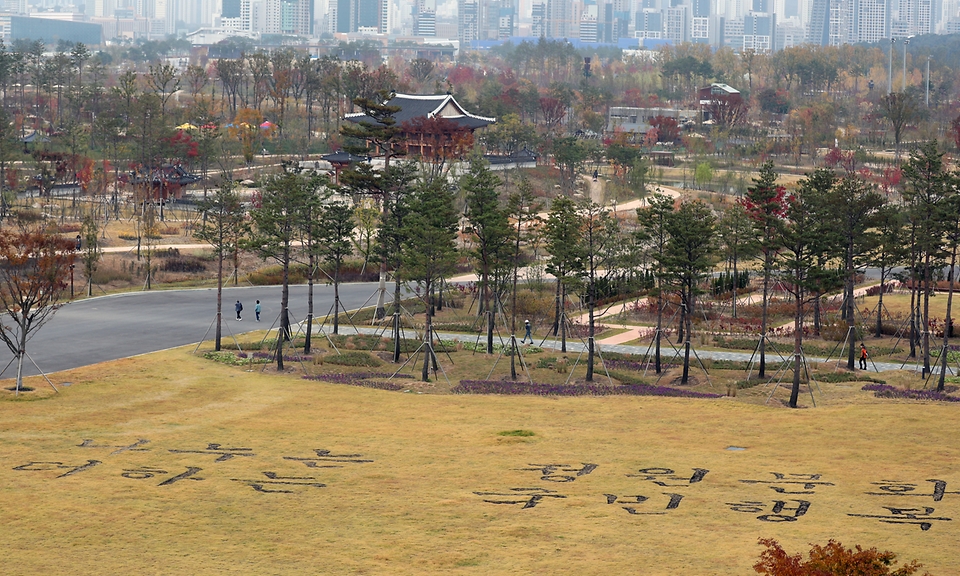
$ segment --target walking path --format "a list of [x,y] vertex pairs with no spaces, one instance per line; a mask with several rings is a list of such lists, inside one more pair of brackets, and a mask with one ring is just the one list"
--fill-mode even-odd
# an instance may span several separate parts
[[[743,352],[707,350],[701,351],[697,350],[696,354],[703,359],[737,361],[759,360],[750,352]],[[612,344],[604,344],[598,341],[597,345],[601,354],[608,352],[643,355],[648,352],[647,346]],[[875,363],[871,360],[868,372],[880,372],[902,369],[915,372],[920,370],[916,363],[909,363],[879,362]],[[385,329],[363,326],[358,326],[355,331],[353,326],[340,324],[340,332],[346,334],[390,334],[390,328]],[[449,332],[437,332],[438,337],[447,340],[459,340],[463,342],[473,342],[477,340],[477,334],[468,334]],[[567,355],[579,354],[586,351],[586,344],[581,339],[567,339]],[[785,351],[781,354],[768,348],[767,357],[768,366],[774,365],[792,357],[791,351]],[[677,352],[664,340],[665,350],[661,353],[665,363],[670,363],[672,359],[679,359],[682,354],[682,348]],[[548,338],[541,343],[543,348],[559,351],[561,347],[560,340]],[[827,358],[807,357],[809,363],[828,363]],[[843,358],[832,358],[829,362],[840,366],[843,362]],[[498,343],[505,344],[509,342],[509,336],[498,337]],[[948,366],[948,375],[956,375],[956,369]],[[932,369],[934,374],[939,374],[939,364]]]

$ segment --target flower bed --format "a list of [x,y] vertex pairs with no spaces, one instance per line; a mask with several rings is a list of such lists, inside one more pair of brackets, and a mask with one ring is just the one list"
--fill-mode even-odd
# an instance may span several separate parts
[[[309,362],[312,360],[312,356],[306,355],[291,355],[283,354],[283,361],[294,362]],[[262,360],[271,361],[276,359],[276,352],[253,352],[252,357],[256,360]]]
[[937,401],[948,402],[960,402],[960,398],[948,395],[944,393],[933,390],[910,390],[897,388],[886,384],[868,384],[860,388],[865,391],[873,391],[876,397],[883,398],[894,398]]
[[412,379],[412,376],[407,374],[398,374],[395,376],[391,373],[365,372],[359,372],[355,373],[342,373],[309,375],[303,376],[304,379],[372,388],[393,391],[398,391],[406,389],[406,385],[394,382],[384,382],[376,380],[393,378],[400,379]]
[[461,380],[459,384],[450,390],[455,394],[492,394],[515,395],[560,396],[593,396],[626,395],[702,398],[720,398],[718,394],[705,393],[660,386],[637,385],[623,386],[579,385],[558,385],[537,383],[531,384],[522,382],[483,380]]

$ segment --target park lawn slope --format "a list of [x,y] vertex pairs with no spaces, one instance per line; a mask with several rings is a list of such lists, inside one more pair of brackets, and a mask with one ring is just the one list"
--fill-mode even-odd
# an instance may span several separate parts
[[[960,574],[955,546],[960,530],[960,449],[951,436],[960,419],[955,405],[878,401],[863,391],[864,402],[793,411],[732,401],[643,397],[504,397],[402,393],[331,384],[212,363],[179,349],[58,374],[58,382],[72,381],[60,394],[17,401],[6,395],[0,403],[0,533],[5,541],[4,562],[18,573],[369,574],[612,574],[747,574],[759,551],[757,537],[777,537],[791,552],[833,538],[894,551],[904,560],[917,558],[935,575]],[[849,514],[884,515],[892,505],[935,508],[936,520],[927,532],[914,524],[891,524]],[[884,479],[909,482],[930,493],[929,478],[947,481],[943,499],[870,496]],[[775,492],[773,481],[773,474],[821,474],[812,489],[780,484],[799,494]],[[761,521],[779,499],[786,517],[804,501],[810,504],[794,521]],[[542,496],[534,507],[522,508],[534,493]],[[498,434],[516,430],[531,431],[533,436]],[[764,511],[748,512],[749,502],[759,502]],[[693,484],[694,469],[709,470]],[[40,393],[43,380],[29,379]],[[670,494],[682,496],[672,509]]]

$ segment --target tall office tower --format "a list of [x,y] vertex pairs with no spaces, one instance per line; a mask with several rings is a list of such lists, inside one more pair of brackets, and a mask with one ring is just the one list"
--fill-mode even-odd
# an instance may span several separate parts
[[774,14],[749,12],[744,18],[743,49],[751,49],[757,52],[769,52],[773,50],[776,36],[776,19]]
[[546,5],[546,38],[566,39],[575,37],[578,31],[574,26],[574,4],[573,0],[547,0]]
[[689,5],[681,5],[667,8],[663,10],[664,19],[663,34],[663,38],[670,40],[675,43],[689,42]]
[[732,48],[736,50],[742,50],[743,46],[744,26],[744,20],[739,17],[734,19],[724,19],[723,37],[724,41],[724,45]]
[[381,34],[389,34],[391,23],[391,9],[392,3],[388,0],[378,0],[378,7],[379,11],[378,32]]
[[[691,26],[691,30],[689,34],[690,41],[696,43],[707,43],[714,44],[717,36],[715,32],[711,30],[711,4],[710,0],[691,0],[691,15],[690,20]],[[754,0],[756,4],[760,0]]]
[[579,40],[586,42],[598,42],[598,7],[596,3],[584,5],[579,26]]
[[837,46],[841,44],[842,34],[842,20],[841,16],[843,12],[840,5],[840,0],[813,0],[807,34],[807,43],[822,46]]
[[635,37],[642,38],[661,39],[663,36],[663,12],[659,10],[651,8],[644,8],[636,13],[635,22]]
[[851,23],[850,27],[851,33],[847,43],[873,43],[890,37],[890,23],[889,12],[890,4],[889,0],[851,0],[850,4],[852,8],[850,16]]
[[518,3],[514,0],[500,0],[497,21],[497,39],[506,39],[517,35],[519,22],[518,7]]
[[545,2],[537,2],[532,5],[531,17],[531,35],[536,38],[546,36],[546,6]]
[[268,34],[282,34],[308,36],[313,35],[313,0],[265,0],[265,20],[264,31]]
[[631,18],[631,4],[630,0],[612,0],[609,5],[612,7],[612,20],[611,37],[610,42],[615,42],[620,38],[627,38],[630,34],[629,30]]
[[498,39],[499,29],[499,10],[500,4],[499,0],[478,0],[478,39],[483,40],[494,40]]
[[356,30],[353,26],[356,19],[355,13],[356,5],[354,1],[350,0],[331,0],[331,4],[336,4],[335,32],[340,33],[349,33]]
[[414,16],[413,29],[414,36],[429,37],[436,37],[436,0],[417,0],[414,6],[413,18]]
[[905,23],[909,35],[919,35],[932,33],[934,23],[932,18],[933,14],[933,4],[932,0],[900,0],[900,20]]
[[479,0],[458,0],[458,38],[461,50],[469,46],[471,42],[478,40],[479,26]]
[[[340,33],[369,32],[379,33],[382,25],[386,27],[387,23],[381,23],[383,16],[383,5],[387,0],[336,0],[336,32]],[[311,16],[313,0],[286,0],[309,4]]]

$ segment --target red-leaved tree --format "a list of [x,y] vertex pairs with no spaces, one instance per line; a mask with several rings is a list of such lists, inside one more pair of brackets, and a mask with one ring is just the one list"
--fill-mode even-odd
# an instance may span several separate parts
[[774,538],[761,538],[758,542],[766,548],[760,555],[760,559],[753,567],[757,573],[768,576],[908,576],[917,572],[923,566],[914,560],[898,568],[894,566],[896,554],[889,551],[878,551],[875,547],[865,550],[858,545],[851,549],[844,547],[839,541],[831,540],[824,546],[813,544],[806,562],[800,553],[789,555]]
[[16,393],[21,390],[23,365],[26,355],[26,345],[31,335],[47,322],[61,305],[60,299],[67,286],[67,278],[75,258],[73,241],[46,231],[38,225],[18,222],[16,226],[0,229],[0,315],[0,339],[6,344],[17,360]]

